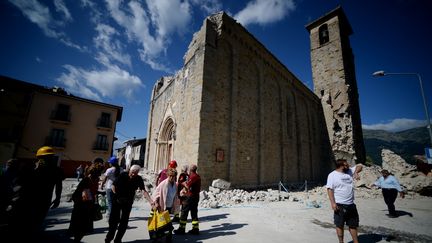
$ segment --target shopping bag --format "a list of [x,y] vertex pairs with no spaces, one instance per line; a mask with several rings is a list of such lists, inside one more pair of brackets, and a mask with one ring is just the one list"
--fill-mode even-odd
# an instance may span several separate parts
[[150,216],[148,220],[148,228],[150,239],[156,239],[160,238],[164,236],[171,235],[171,232],[173,228],[172,223],[170,217],[169,211],[167,210],[160,212],[157,210],[153,210],[150,212]]
[[98,197],[98,203],[100,206],[100,210],[102,214],[106,213],[107,205],[106,200],[106,196],[99,194]]

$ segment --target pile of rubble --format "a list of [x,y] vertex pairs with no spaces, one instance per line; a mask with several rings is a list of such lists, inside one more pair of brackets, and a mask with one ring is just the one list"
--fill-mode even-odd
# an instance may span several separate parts
[[408,164],[404,159],[390,150],[383,149],[381,154],[382,158],[382,167],[376,166],[364,167],[364,168],[361,174],[361,179],[355,183],[357,187],[365,187],[370,189],[372,184],[380,177],[380,172],[382,169],[386,169],[396,177],[406,192],[411,193],[417,193],[423,195],[431,196],[432,188],[432,177],[426,175],[421,172],[417,171],[416,166]]
[[[200,198],[199,207],[204,208],[215,208],[257,203],[265,203],[279,201],[286,201],[303,203],[309,207],[320,207],[323,202],[328,201],[327,191],[324,185],[319,186],[305,191],[304,189],[291,191],[277,190],[272,189],[251,191],[240,189],[230,189],[230,183],[221,179],[215,179],[209,189],[201,191]],[[385,168],[392,173],[399,181],[402,186],[405,190],[407,198],[418,198],[424,196],[432,196],[432,177],[417,171],[416,166],[408,164],[405,160],[390,150],[382,149],[382,166],[372,165],[374,166],[364,166],[360,176],[360,180],[356,181],[356,190],[355,192],[356,198],[377,198],[382,197],[381,190],[377,188],[372,187],[373,183],[381,176],[380,171]],[[153,185],[157,174],[143,169],[140,174],[143,178],[148,191],[150,194],[154,191]],[[135,200],[143,200],[141,193],[137,193]]]
[[[239,189],[230,189],[230,183],[221,179],[213,180],[212,186],[207,190],[201,191],[200,198],[199,207],[204,208],[215,208],[257,203],[265,203],[279,201],[286,201],[303,203],[309,207],[320,207],[323,202],[328,201],[327,192],[326,188],[322,185],[305,191],[304,188],[292,191],[276,190],[273,189],[250,191]],[[383,162],[382,167],[376,165],[363,167],[360,180],[356,181],[356,191],[355,193],[357,198],[375,198],[382,197],[380,189],[371,186],[380,176],[380,170],[386,169],[395,175],[406,192],[406,198],[417,198],[432,195],[432,177],[417,171],[415,166],[409,164],[403,159],[392,151],[384,149],[382,152],[382,158]],[[148,192],[152,195],[156,174],[147,170],[143,170],[139,173],[143,178]],[[64,201],[68,200],[75,189],[78,182],[74,180],[70,180],[64,187],[63,193],[65,197]],[[143,200],[141,193],[137,193],[135,200]]]
[[230,206],[247,203],[256,202],[266,202],[283,201],[289,199],[289,193],[285,192],[280,192],[280,194],[278,190],[269,189],[266,191],[253,191],[249,192],[241,189],[237,189],[229,190],[230,183],[220,179],[212,181],[212,186],[210,186],[208,191],[201,191],[200,195],[200,199],[199,206],[205,208],[214,208]]
[[[205,208],[210,208],[227,207],[242,204],[247,204],[255,202],[264,202],[285,201],[302,202],[307,204],[312,207],[320,207],[321,202],[327,200],[327,192],[325,186],[319,186],[307,191],[289,192],[275,190],[269,189],[265,191],[247,191],[239,189],[230,189],[230,183],[220,179],[214,180],[208,191],[202,191],[200,195],[200,201],[199,206]],[[361,174],[361,179],[356,182],[356,197],[363,198],[373,198],[382,197],[380,189],[372,187],[373,183],[381,176],[380,171],[385,168],[392,173],[398,180],[407,193],[407,198],[417,198],[423,195],[430,196],[432,189],[432,177],[424,175],[416,170],[416,166],[408,164],[405,160],[390,150],[382,149],[382,158],[383,162],[382,167],[374,165],[369,167],[364,166]]]

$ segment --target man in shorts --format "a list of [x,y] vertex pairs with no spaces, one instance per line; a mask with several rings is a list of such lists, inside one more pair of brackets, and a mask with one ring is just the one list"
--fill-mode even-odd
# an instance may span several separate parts
[[343,242],[344,234],[344,227],[345,223],[349,227],[349,231],[352,237],[354,243],[358,243],[358,235],[357,228],[359,224],[359,217],[354,200],[354,183],[353,179],[358,179],[360,178],[358,173],[362,171],[362,165],[358,164],[350,168],[348,162],[344,159],[338,159],[336,162],[336,169],[328,175],[326,187],[331,206],[334,212],[334,222],[336,226],[336,232],[340,243]]

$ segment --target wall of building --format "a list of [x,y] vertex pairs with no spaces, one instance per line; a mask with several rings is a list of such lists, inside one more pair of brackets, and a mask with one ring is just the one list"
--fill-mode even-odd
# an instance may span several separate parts
[[[205,35],[201,32],[195,35],[185,56],[185,66],[173,77],[164,77],[157,81],[153,89],[149,117],[146,150],[145,167],[156,172],[166,167],[170,159],[176,159],[180,168],[184,164],[197,164],[199,144],[200,113],[202,100],[202,82],[203,84],[202,70],[204,54],[202,54],[204,50],[203,41]],[[173,120],[175,124],[174,130],[175,134],[173,141],[173,151],[171,157],[165,159],[159,158],[163,148],[161,136],[164,128],[164,125],[168,118]]]
[[[241,26],[224,13],[209,17],[205,23],[207,30],[204,73],[203,104],[201,115],[200,150],[199,164],[200,172],[207,182],[217,178],[223,178],[238,186],[250,186],[274,184],[278,182],[296,182],[306,180],[322,180],[330,169],[330,153],[321,105],[316,96],[308,89],[260,43]],[[224,155],[224,161],[217,161],[215,153],[222,150]]]
[[[65,96],[61,96],[50,93],[40,92],[35,92],[34,94],[27,121],[24,128],[20,147],[18,148],[16,157],[21,158],[35,158],[35,154],[38,148],[44,145],[46,137],[50,136],[52,128],[64,129],[65,147],[54,147],[56,152],[66,164],[62,164],[66,171],[67,176],[71,176],[74,170],[80,163],[87,162],[99,157],[106,160],[110,157],[111,153],[117,115],[118,110],[112,107],[100,105],[95,103],[85,102]],[[57,107],[58,103],[70,105],[70,122],[61,121],[50,119],[52,113]],[[106,135],[108,139],[108,150],[93,150],[98,134]],[[111,113],[112,128],[97,127],[97,123],[101,116],[101,112]]]
[[261,44],[240,25],[227,15],[220,13],[206,19],[200,31],[196,33],[185,56],[185,67],[168,81],[164,77],[162,87],[155,84],[149,118],[148,148],[147,159],[149,169],[160,168],[154,163],[155,144],[153,140],[167,116],[167,110],[171,109],[176,123],[176,135],[174,157],[180,165],[197,163],[204,187],[208,187],[213,179],[221,178],[229,181],[235,186],[251,187],[273,185],[279,182],[297,182],[307,180],[322,181],[331,169],[331,154],[321,106],[319,99],[306,87]]

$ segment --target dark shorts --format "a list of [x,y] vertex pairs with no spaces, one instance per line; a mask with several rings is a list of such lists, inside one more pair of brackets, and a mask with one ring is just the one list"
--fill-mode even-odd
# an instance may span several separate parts
[[345,224],[350,227],[353,228],[357,228],[359,225],[359,217],[357,209],[355,204],[348,205],[340,204],[336,204],[339,208],[339,210],[334,212],[334,223],[336,227],[343,228]]

